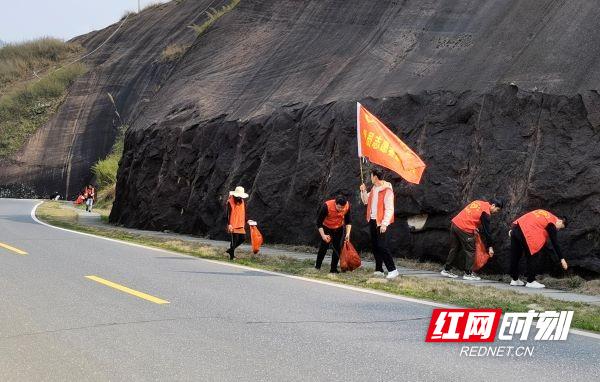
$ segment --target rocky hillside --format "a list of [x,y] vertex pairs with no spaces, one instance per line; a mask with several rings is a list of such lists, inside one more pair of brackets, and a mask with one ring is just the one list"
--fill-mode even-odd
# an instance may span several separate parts
[[[594,0],[493,1],[447,0],[412,1],[400,0],[277,0],[244,0],[199,36],[188,25],[204,23],[208,6],[218,8],[230,2],[183,0],[149,9],[110,27],[75,39],[93,53],[85,60],[91,70],[77,82],[57,116],[37,134],[0,175],[0,183],[17,181],[45,191],[58,184],[68,193],[89,179],[89,165],[109,151],[118,125],[106,93],[110,91],[124,120],[130,125],[118,179],[116,202],[111,217],[114,222],[154,229],[170,229],[218,237],[223,234],[222,197],[233,185],[242,184],[252,193],[249,209],[272,242],[315,243],[313,222],[318,202],[339,190],[348,193],[354,202],[357,225],[362,212],[357,205],[358,167],[355,151],[354,101],[361,100],[422,155],[429,166],[422,185],[412,187],[394,178],[398,219],[394,229],[395,254],[424,258],[444,258],[448,219],[462,204],[474,197],[497,195],[509,199],[509,206],[494,224],[497,233],[505,238],[507,223],[522,211],[541,206],[569,215],[574,222],[561,237],[575,266],[600,273],[597,153],[600,100],[594,91],[600,84],[598,19],[600,10]],[[406,218],[425,213],[429,215],[424,230],[410,234]],[[357,229],[356,242],[365,245],[365,232]],[[494,260],[496,269],[505,264],[506,253]]]
[[[600,232],[597,224],[600,211],[600,152],[596,149],[600,143],[600,121],[589,119],[590,110],[599,110],[600,98],[594,91],[582,96],[563,96],[520,92],[513,86],[500,86],[487,93],[436,91],[383,99],[361,100],[419,152],[428,165],[422,184],[415,187],[393,176],[396,193],[396,222],[392,230],[395,255],[443,260],[447,253],[447,229],[452,215],[470,199],[495,196],[505,197],[508,203],[501,216],[494,219],[494,232],[499,239],[500,255],[492,261],[492,270],[502,270],[508,261],[507,234],[510,221],[527,210],[542,207],[570,217],[571,224],[561,237],[574,266],[600,272]],[[359,172],[355,141],[355,102],[339,101],[317,106],[298,104],[278,109],[272,113],[242,121],[231,121],[225,116],[202,121],[193,110],[180,111],[177,116],[145,129],[134,129],[128,134],[118,182],[118,196],[110,219],[117,223],[156,230],[168,229],[225,238],[223,209],[226,191],[240,184],[250,190],[249,216],[260,223],[265,234],[271,241],[289,243],[317,243],[314,224],[318,207],[325,199],[338,193],[346,193],[353,205],[353,242],[364,248],[368,242],[363,207],[359,205]],[[423,231],[411,232],[406,220],[424,214],[428,215]]]

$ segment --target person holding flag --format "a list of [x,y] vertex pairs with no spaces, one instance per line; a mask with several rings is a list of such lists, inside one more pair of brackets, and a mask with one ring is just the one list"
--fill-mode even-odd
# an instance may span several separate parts
[[[410,183],[419,184],[426,166],[424,162],[382,122],[359,103],[357,103],[357,139],[359,160],[365,158],[374,163],[394,171]],[[362,169],[362,162],[360,162],[361,180],[360,192],[363,203],[367,205],[366,214],[370,229],[373,250],[376,261],[375,276],[383,277],[383,263],[388,270],[387,279],[395,279],[399,274],[396,268],[388,244],[388,226],[394,222],[394,195],[391,183],[384,181],[382,170],[373,169],[371,173],[372,189],[368,193],[364,183]]]
[[384,263],[388,271],[387,279],[393,279],[399,276],[399,272],[397,270],[388,245],[388,226],[394,222],[394,195],[392,187],[389,182],[384,181],[383,172],[374,168],[371,172],[371,179],[373,186],[370,192],[367,192],[365,184],[361,184],[360,189],[362,202],[367,206],[366,216],[370,231],[373,254],[375,258],[376,266],[374,276],[379,277],[384,277],[383,266]]
[[451,271],[451,267],[456,261],[456,254],[461,253],[460,261],[459,263],[464,272],[463,279],[468,280],[481,280],[472,271],[475,254],[476,234],[481,233],[483,241],[488,249],[490,256],[494,256],[493,243],[489,228],[491,215],[500,211],[504,204],[502,200],[495,198],[489,201],[476,200],[467,205],[463,210],[452,219],[450,230],[451,240],[451,244],[449,254],[445,265],[440,274],[450,278],[456,278],[459,276]]
[[321,208],[317,220],[317,225],[318,231],[321,237],[321,241],[316,260],[315,268],[320,269],[326,253],[331,244],[333,251],[330,269],[330,273],[339,273],[337,268],[341,251],[342,242],[342,238],[344,234],[344,225],[346,230],[344,241],[350,241],[351,224],[350,205],[345,196],[340,195],[333,199],[327,200]]
[[[511,286],[523,286],[538,289],[545,288],[545,285],[535,281],[536,271],[533,265],[533,256],[543,252],[548,253],[555,263],[559,263],[564,270],[568,270],[568,265],[560,249],[557,239],[557,231],[566,227],[566,219],[557,217],[551,213],[545,210],[539,209],[527,213],[514,221],[512,228],[509,232],[511,243],[511,255],[510,274],[512,279],[510,283]],[[525,253],[527,269],[526,271],[527,283],[525,283],[519,279],[519,264],[520,258]]]

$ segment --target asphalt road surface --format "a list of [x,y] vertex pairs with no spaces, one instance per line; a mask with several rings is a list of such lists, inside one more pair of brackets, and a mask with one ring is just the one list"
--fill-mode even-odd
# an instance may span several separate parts
[[534,346],[532,357],[460,357],[460,344],[431,344],[424,341],[433,305],[283,276],[78,234],[42,225],[30,216],[37,201],[0,199],[0,381],[83,380],[296,381],[445,381],[470,380],[592,381],[600,375],[600,339],[571,333],[565,342],[511,342],[491,345]]

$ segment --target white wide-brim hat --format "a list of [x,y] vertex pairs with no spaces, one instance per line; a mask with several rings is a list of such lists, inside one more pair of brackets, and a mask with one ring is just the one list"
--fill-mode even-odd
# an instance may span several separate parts
[[237,186],[234,191],[230,191],[229,194],[230,195],[236,197],[242,198],[246,198],[249,196],[245,191],[244,187],[240,186]]

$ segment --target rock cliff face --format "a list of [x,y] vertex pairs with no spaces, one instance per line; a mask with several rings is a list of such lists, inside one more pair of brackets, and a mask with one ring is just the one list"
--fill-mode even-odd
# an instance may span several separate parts
[[200,23],[207,17],[199,11],[211,1],[188,1],[186,6],[171,3],[134,14],[110,27],[75,38],[75,42],[81,43],[90,53],[84,60],[89,71],[72,85],[62,106],[49,122],[35,133],[19,153],[10,158],[0,159],[0,189],[11,196],[26,197],[32,193],[24,194],[18,190],[31,189],[37,196],[46,196],[55,192],[73,197],[93,178],[89,168],[97,161],[109,153],[121,123],[116,116],[115,111],[107,93],[114,97],[118,110],[125,124],[132,124],[144,106],[153,96],[172,68],[172,63],[160,60],[163,51],[169,44],[191,44],[195,39],[195,35],[187,26],[194,23]]
[[[187,26],[204,22],[207,6],[218,8],[229,1],[185,0],[152,8],[121,23],[76,39],[92,52],[86,59],[90,71],[76,83],[56,118],[39,131],[19,155],[3,164],[0,183],[21,183],[40,191],[53,192],[56,184],[73,194],[75,185],[89,181],[89,166],[108,151],[116,133],[113,108],[105,92],[111,92],[124,119],[130,125],[117,188],[117,198],[111,219],[127,225],[219,236],[223,226],[221,198],[228,189],[240,183],[251,191],[250,212],[259,222],[271,242],[315,243],[314,220],[318,204],[326,197],[343,190],[355,201],[356,241],[364,246],[366,235],[358,226],[363,212],[357,204],[358,164],[355,153],[354,102],[359,99],[420,153],[429,165],[422,186],[409,186],[395,178],[398,221],[393,230],[395,254],[425,258],[444,258],[446,250],[446,231],[450,216],[471,198],[495,195],[508,197],[508,208],[495,220],[496,234],[506,237],[506,224],[519,213],[534,207],[544,207],[570,216],[574,222],[562,236],[577,267],[599,272],[597,185],[597,128],[600,122],[600,102],[593,90],[600,85],[599,8],[596,1],[394,0],[244,0],[199,37]],[[429,215],[424,229],[410,234],[405,219],[420,214]],[[173,62],[161,59],[162,51],[171,44],[187,47],[184,54]],[[506,259],[499,256],[491,265],[499,268]]]
[[[471,199],[499,196],[508,200],[505,210],[493,219],[494,233],[499,243],[500,255],[492,261],[490,270],[499,270],[508,265],[507,233],[510,222],[520,214],[534,208],[545,208],[570,218],[569,228],[560,235],[573,266],[600,272],[600,206],[600,152],[597,148],[600,141],[598,121],[588,116],[597,114],[600,97],[594,92],[572,97],[520,92],[514,86],[500,86],[487,93],[437,91],[384,99],[361,100],[423,157],[428,166],[421,186],[410,185],[390,173],[396,193],[396,223],[391,227],[395,255],[443,261],[447,253],[447,231],[450,218]],[[365,210],[359,203],[360,174],[356,151],[355,103],[342,101],[316,106],[297,104],[281,108],[270,114],[243,121],[231,121],[226,115],[204,121],[192,110],[179,111],[150,128],[132,130],[128,133],[118,181],[118,195],[110,220],[124,225],[159,230],[167,229],[225,239],[224,203],[228,191],[240,184],[250,191],[248,215],[259,223],[268,241],[294,244],[317,243],[315,221],[318,207],[326,199],[338,193],[347,194],[353,206],[354,240],[359,247],[366,248],[368,241],[364,218]],[[427,213],[426,225],[419,232],[410,232],[406,219]]]

